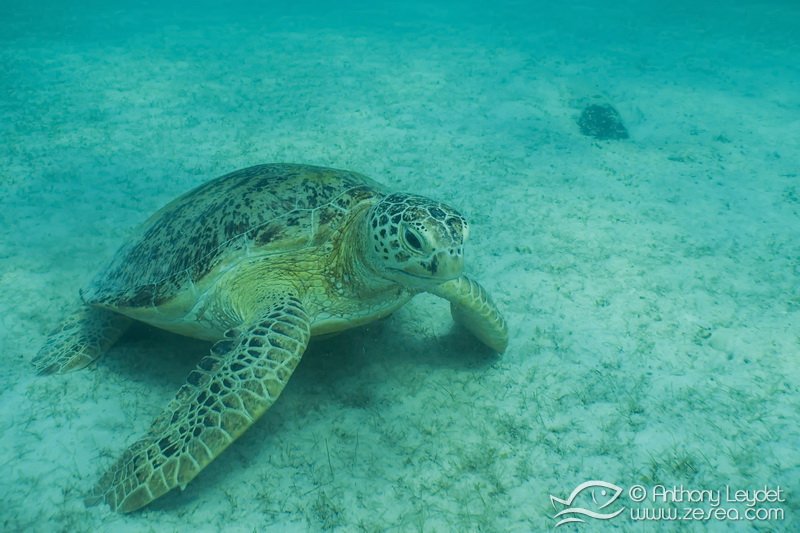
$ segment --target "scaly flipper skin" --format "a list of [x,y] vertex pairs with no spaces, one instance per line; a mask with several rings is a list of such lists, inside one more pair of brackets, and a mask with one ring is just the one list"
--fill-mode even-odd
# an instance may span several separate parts
[[114,511],[127,512],[136,510],[177,486],[183,487],[258,419],[276,400],[302,357],[310,338],[310,320],[296,296],[286,294],[276,299],[260,318],[240,328],[230,330],[212,347],[211,354],[202,360],[164,411],[158,416],[145,436],[131,446],[102,477],[86,500],[87,505],[106,501]]
[[451,305],[451,313],[455,322],[463,326],[490,348],[501,354],[506,350],[508,343],[508,332],[506,322],[485,289],[477,282],[465,275],[441,284],[430,292],[450,301]]
[[52,331],[34,359],[33,363],[39,374],[65,373],[83,368],[104,354],[128,328],[132,320],[122,315],[102,309],[89,306],[81,306],[65,319],[57,329]]

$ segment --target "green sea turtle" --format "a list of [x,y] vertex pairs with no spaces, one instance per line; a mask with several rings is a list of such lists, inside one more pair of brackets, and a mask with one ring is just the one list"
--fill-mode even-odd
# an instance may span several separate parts
[[494,351],[503,352],[507,345],[507,328],[503,318],[482,286],[463,273],[463,246],[469,232],[466,220],[449,206],[414,194],[390,193],[373,180],[353,172],[304,165],[272,164],[252,167],[217,178],[181,196],[150,217],[81,294],[83,303],[47,340],[34,362],[41,374],[60,373],[82,368],[103,354],[135,319],[186,336],[215,341],[209,355],[203,358],[142,439],[131,445],[100,479],[87,499],[88,504],[104,501],[120,513],[136,510],[178,486],[183,487],[274,404],[304,352],[311,336],[342,331],[387,316],[422,291],[448,299],[454,319]]

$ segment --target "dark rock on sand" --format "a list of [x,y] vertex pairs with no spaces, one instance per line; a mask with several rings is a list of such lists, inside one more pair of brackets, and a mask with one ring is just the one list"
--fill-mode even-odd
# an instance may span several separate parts
[[583,135],[589,136],[601,140],[606,140],[625,139],[629,137],[628,133],[617,110],[609,104],[590,104],[582,112],[577,122]]

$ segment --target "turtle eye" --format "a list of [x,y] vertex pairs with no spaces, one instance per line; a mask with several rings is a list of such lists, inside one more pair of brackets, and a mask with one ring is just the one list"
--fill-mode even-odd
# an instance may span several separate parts
[[417,251],[422,251],[422,244],[418,236],[408,228],[404,232],[404,239],[408,245],[412,248]]

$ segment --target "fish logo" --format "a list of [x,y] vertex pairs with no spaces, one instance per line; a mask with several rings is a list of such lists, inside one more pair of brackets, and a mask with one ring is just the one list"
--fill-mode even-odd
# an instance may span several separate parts
[[[551,505],[556,509],[556,502],[568,507],[553,515],[554,520],[563,517],[554,527],[569,523],[586,522],[581,517],[567,515],[579,515],[600,520],[606,520],[614,518],[623,512],[624,507],[613,513],[604,514],[598,512],[615,502],[623,492],[622,488],[614,484],[598,480],[592,480],[579,484],[565,501],[550,494]],[[597,507],[595,511],[581,507],[573,507],[574,500],[586,490],[591,491],[591,499]],[[600,499],[598,502],[597,493],[599,493]],[[600,504],[603,500],[605,503]]]

